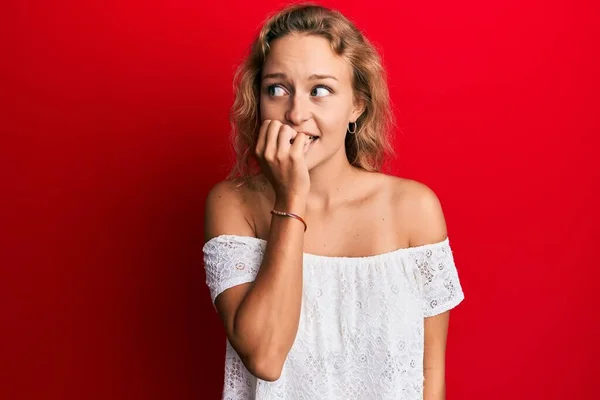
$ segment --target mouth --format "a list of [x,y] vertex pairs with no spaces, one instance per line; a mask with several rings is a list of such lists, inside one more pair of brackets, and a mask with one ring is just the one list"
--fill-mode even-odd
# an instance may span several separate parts
[[313,144],[315,144],[319,138],[319,136],[312,135],[308,134],[306,134],[309,138],[309,140],[305,142],[304,147],[304,153],[306,154],[313,146]]
[[319,136],[313,135],[311,133],[305,132],[299,132],[302,133],[308,136],[311,143],[312,142],[313,142],[317,140],[318,138],[319,140]]
[[[320,137],[316,135],[313,135],[309,133],[305,132],[299,132],[299,133],[307,135],[309,139],[309,142],[306,143],[312,143],[319,139]],[[295,139],[290,139],[290,144],[293,144]]]

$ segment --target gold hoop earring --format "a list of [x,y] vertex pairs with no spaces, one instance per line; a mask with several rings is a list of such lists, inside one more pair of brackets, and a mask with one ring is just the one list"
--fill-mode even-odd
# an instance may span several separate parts
[[[349,124],[348,133],[353,134],[355,134],[357,129],[357,123],[355,122],[350,122]],[[350,129],[350,125],[351,127],[353,124],[353,129]]]

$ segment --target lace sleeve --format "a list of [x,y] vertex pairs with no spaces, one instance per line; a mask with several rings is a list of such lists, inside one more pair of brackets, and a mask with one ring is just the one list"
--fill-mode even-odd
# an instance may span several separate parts
[[417,263],[423,283],[422,290],[423,312],[425,317],[433,316],[444,312],[453,308],[461,302],[464,298],[464,294],[460,283],[451,248],[448,239],[435,244],[423,246],[423,250],[417,254]]
[[213,306],[217,296],[227,289],[237,285],[254,281],[258,272],[263,256],[266,243],[256,238],[231,235],[221,235],[207,241],[203,248],[205,272],[206,272],[206,283],[210,291]]

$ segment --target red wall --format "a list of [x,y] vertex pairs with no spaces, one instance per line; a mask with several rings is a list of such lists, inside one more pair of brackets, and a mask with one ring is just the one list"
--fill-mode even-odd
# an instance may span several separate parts
[[[231,77],[265,15],[282,2],[207,2],[172,0],[148,2],[21,1],[3,5],[1,32],[1,199],[0,224],[4,229],[0,255],[0,399],[218,399],[223,377],[224,332],[210,302],[201,262],[203,203],[209,187],[224,176],[229,162],[227,113],[232,100]],[[600,131],[598,9],[592,1],[424,2],[373,1],[366,3],[339,0],[325,3],[347,13],[382,50],[399,123],[396,145],[400,157],[389,164],[392,172],[428,183],[442,200],[466,299],[452,314],[448,348],[448,399],[595,399],[600,356],[598,234],[598,135]]]

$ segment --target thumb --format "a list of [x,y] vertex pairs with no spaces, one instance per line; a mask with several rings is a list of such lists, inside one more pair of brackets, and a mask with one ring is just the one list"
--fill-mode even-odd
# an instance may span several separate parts
[[303,154],[305,150],[307,142],[309,144],[309,140],[307,135],[302,133],[297,133],[294,139],[294,141],[291,147],[290,152],[292,155],[298,156]]

